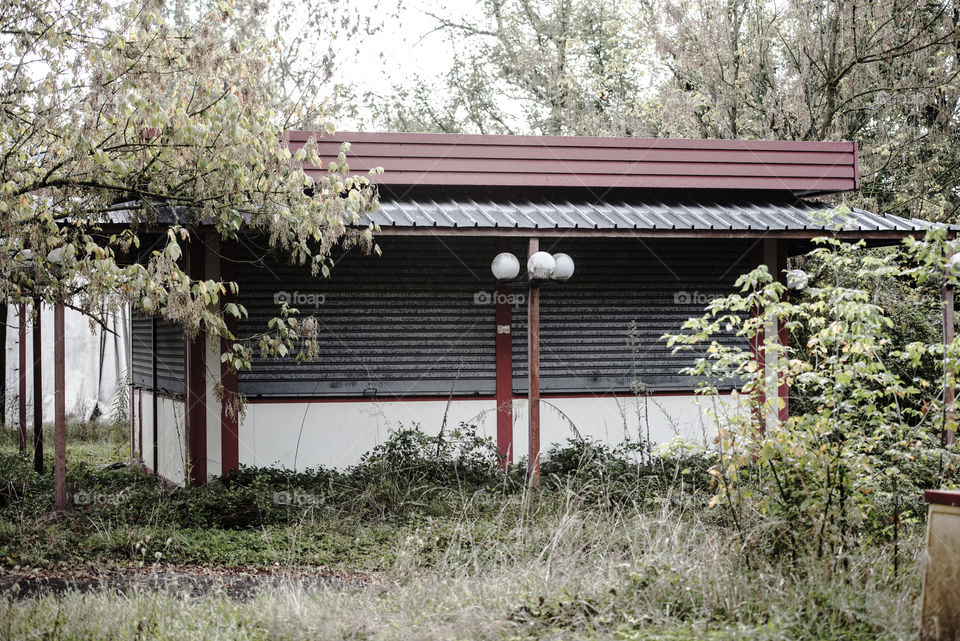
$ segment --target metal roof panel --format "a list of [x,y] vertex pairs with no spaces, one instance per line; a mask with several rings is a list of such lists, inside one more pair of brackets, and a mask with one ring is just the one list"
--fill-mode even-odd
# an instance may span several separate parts
[[659,196],[628,200],[619,198],[615,201],[537,198],[499,199],[449,199],[438,201],[410,196],[400,199],[384,199],[380,209],[369,216],[370,220],[384,227],[400,227],[426,224],[438,227],[450,227],[594,230],[664,230],[716,231],[797,230],[904,232],[923,231],[936,224],[917,219],[908,219],[890,214],[876,214],[860,209],[844,209],[834,205],[804,200],[746,198],[723,200],[699,198],[681,198],[667,199]]

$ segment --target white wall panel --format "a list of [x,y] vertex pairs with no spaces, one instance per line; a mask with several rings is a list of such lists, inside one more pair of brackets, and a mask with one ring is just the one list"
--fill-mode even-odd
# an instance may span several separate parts
[[159,449],[158,466],[158,473],[166,479],[180,485],[184,485],[186,476],[185,407],[182,400],[159,396],[157,406],[158,444]]
[[[332,402],[310,403],[289,402],[249,403],[240,429],[239,456],[241,465],[262,466],[278,466],[300,470],[320,465],[343,468],[358,462],[362,455],[386,439],[394,429],[417,425],[427,433],[437,434],[442,424],[448,402],[439,400],[391,402]],[[459,400],[451,402],[447,418],[446,429],[454,429],[462,422],[474,424],[485,434],[495,438],[495,400]]]
[[143,440],[142,445],[142,463],[149,468],[153,468],[154,451],[153,442],[153,430],[152,393],[147,390],[142,390],[142,436]]
[[[397,402],[250,402],[240,428],[240,464],[251,466],[277,466],[300,470],[319,465],[342,468],[357,463],[362,455],[386,439],[393,430],[418,424],[428,434],[437,434],[448,404],[441,400],[411,401]],[[722,409],[729,397],[698,397],[690,395],[645,397],[571,397],[543,399],[541,413],[541,441],[543,451],[578,434],[615,445],[627,438],[634,441],[648,433],[654,443],[665,442],[677,436],[699,443],[711,442],[716,430],[711,419],[704,415],[704,409],[714,405]],[[495,402],[491,400],[460,400],[451,402],[447,419],[448,429],[456,428],[461,421],[477,425],[484,434],[496,438]],[[524,398],[514,401],[514,461],[527,453],[527,405]]]

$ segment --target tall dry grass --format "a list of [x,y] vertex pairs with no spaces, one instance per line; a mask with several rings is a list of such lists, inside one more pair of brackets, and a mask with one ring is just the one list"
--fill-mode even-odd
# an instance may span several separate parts
[[[236,601],[216,593],[190,598],[173,592],[69,593],[22,600],[9,595],[0,600],[0,638],[113,639],[515,639],[519,638],[676,639],[901,639],[916,638],[920,537],[914,533],[901,542],[899,574],[894,575],[891,549],[873,544],[841,559],[769,558],[755,549],[754,525],[748,521],[740,532],[703,506],[705,497],[668,491],[655,500],[605,502],[580,483],[541,493],[493,497],[481,492],[463,496],[463,507],[453,529],[427,518],[407,533],[390,568],[372,582],[359,585],[336,583],[318,587],[292,579],[259,592],[252,600]],[[502,505],[492,512],[475,509],[477,502],[495,501]]]

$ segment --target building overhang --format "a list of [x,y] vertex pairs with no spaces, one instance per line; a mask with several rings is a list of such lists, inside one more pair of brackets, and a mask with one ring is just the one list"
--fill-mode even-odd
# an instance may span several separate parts
[[293,131],[288,134],[292,150],[311,140],[317,141],[321,167],[307,169],[314,177],[324,172],[330,160],[337,159],[342,143],[351,143],[346,159],[352,173],[363,174],[380,167],[385,172],[375,178],[378,185],[399,186],[408,185],[450,187],[460,186],[485,187],[620,189],[753,190],[788,192],[797,195],[811,195],[851,191],[859,188],[858,144],[851,142],[675,139],[611,137],[474,135],[422,133],[341,132],[331,135],[313,131]]

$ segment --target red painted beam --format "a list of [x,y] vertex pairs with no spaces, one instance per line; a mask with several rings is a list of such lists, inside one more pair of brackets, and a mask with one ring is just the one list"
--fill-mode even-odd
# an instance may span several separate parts
[[[221,456],[222,474],[226,474],[231,471],[239,468],[239,417],[236,408],[236,402],[238,395],[238,374],[225,363],[221,363],[221,384],[223,388],[223,394],[221,406]],[[232,243],[224,243],[221,248],[220,273],[221,279],[226,282],[234,282],[236,277],[235,266],[236,246]],[[237,319],[230,317],[226,320],[228,330],[233,334],[237,334],[238,324]],[[221,341],[221,350],[227,350],[231,347],[227,341]],[[224,304],[231,301],[232,297],[224,298]]]
[[512,339],[512,310],[510,304],[510,289],[502,283],[498,283],[495,290],[495,312],[496,334],[495,344],[496,356],[496,376],[497,440],[498,448],[504,468],[513,463],[513,420]]
[[42,474],[44,466],[43,459],[43,423],[42,362],[41,304],[39,300],[35,300],[33,307],[34,313],[32,334],[33,372],[33,420],[34,442],[34,469],[38,474]]
[[66,467],[65,375],[65,346],[64,305],[56,304],[54,308],[54,407],[55,429],[54,433],[55,455],[54,469],[55,485],[55,510],[60,511],[66,510],[66,487],[65,483]]
[[[206,482],[207,474],[206,421],[205,336],[202,331],[192,340],[188,341],[186,348],[186,392],[185,396],[186,408],[187,445],[189,468],[189,481],[191,485],[200,485]],[[187,265],[190,278],[196,280],[204,278],[205,249],[200,237],[194,233],[187,251]]]
[[855,143],[849,142],[719,139],[656,138],[589,136],[492,135],[478,134],[414,133],[384,132],[338,132],[332,136],[327,136],[322,131],[288,131],[291,142],[303,142],[312,136],[323,142],[334,142],[346,140],[356,143],[369,143],[374,142],[405,145],[422,144],[438,144],[446,146],[458,146],[472,144],[490,146],[521,146],[546,148],[565,147],[589,147],[645,149],[745,150],[810,151],[849,151]]
[[960,491],[954,490],[924,490],[924,499],[925,503],[952,506],[960,506]]
[[27,391],[26,356],[26,307],[23,303],[18,308],[18,322],[19,326],[18,341],[18,416],[19,424],[18,437],[19,450],[22,454],[26,454],[27,440],[27,423],[26,400]]
[[[528,411],[529,418],[528,427],[528,485],[532,488],[539,487],[540,481],[540,326],[540,287],[531,281],[528,291]],[[528,257],[539,251],[539,240],[532,237],[529,241]]]
[[138,408],[137,412],[139,433],[138,440],[138,454],[137,458],[143,463],[143,389],[138,389]]
[[296,148],[312,137],[317,138],[321,167],[307,169],[315,173],[325,172],[327,163],[336,158],[343,141],[352,143],[346,160],[354,173],[367,173],[372,167],[382,167],[386,172],[375,180],[384,185],[574,186],[673,189],[735,189],[825,193],[853,190],[859,187],[858,147],[850,142],[768,141],[476,135],[342,132],[332,136],[296,131],[289,132],[291,148]]

